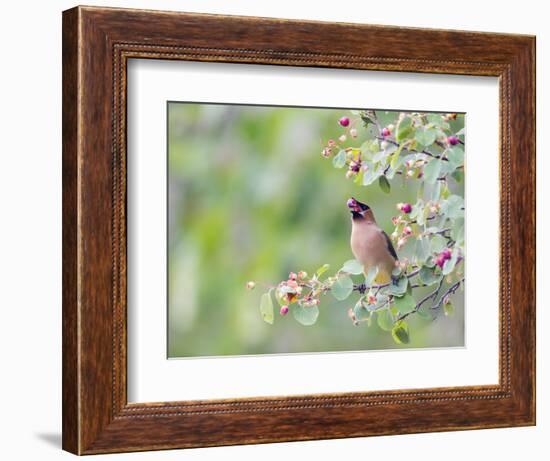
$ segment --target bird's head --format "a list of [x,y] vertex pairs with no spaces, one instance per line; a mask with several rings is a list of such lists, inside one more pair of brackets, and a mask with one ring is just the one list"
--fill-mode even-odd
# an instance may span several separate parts
[[352,197],[347,201],[347,206],[351,212],[353,220],[361,220],[372,217],[372,212],[369,206],[359,201]]

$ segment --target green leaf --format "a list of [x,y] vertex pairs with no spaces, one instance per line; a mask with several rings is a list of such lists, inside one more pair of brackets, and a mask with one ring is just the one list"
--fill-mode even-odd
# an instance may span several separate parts
[[454,147],[449,149],[447,152],[447,158],[449,162],[453,167],[454,170],[457,166],[461,166],[464,162],[464,152],[461,146],[454,146]]
[[400,314],[406,314],[413,311],[416,306],[416,301],[410,294],[406,294],[402,297],[394,297],[394,304]]
[[354,313],[357,320],[363,320],[371,316],[371,312],[368,311],[365,307],[362,302],[362,297],[356,304],[353,310]]
[[430,200],[433,202],[439,202],[440,200],[441,186],[441,182],[443,181],[436,181],[432,186],[430,194]]
[[394,340],[397,344],[408,344],[410,341],[408,324],[403,320],[399,320],[401,321],[396,322],[392,330],[392,336]]
[[386,193],[387,194],[389,194],[391,190],[391,187],[389,182],[385,175],[381,175],[379,178],[379,185],[382,191]]
[[371,287],[378,274],[378,266],[374,266],[370,268],[365,277],[365,285]]
[[431,237],[430,245],[431,243],[431,252],[434,253],[438,253],[442,251],[447,245],[447,240],[439,234],[436,234]]
[[346,162],[346,151],[344,150],[340,150],[338,154],[333,158],[332,162],[334,167],[337,168],[342,168],[345,166]]
[[464,218],[459,218],[454,221],[454,224],[451,229],[451,238],[456,241],[461,246],[464,242],[464,227],[465,225]]
[[399,160],[399,157],[401,152],[403,148],[403,144],[400,144],[399,146],[391,156],[390,159],[390,167],[395,169]]
[[447,302],[449,303],[444,304],[443,309],[445,317],[446,316],[453,316],[455,311],[454,306],[451,302]]
[[436,130],[432,128],[426,128],[426,129],[422,127],[417,129],[415,134],[415,138],[418,143],[425,147],[429,146],[435,142],[437,134]]
[[271,294],[272,289],[268,291],[261,296],[260,308],[260,312],[263,320],[267,323],[272,324],[274,323],[274,309]]
[[350,294],[352,293],[353,289],[353,281],[349,276],[345,275],[338,278],[331,288],[331,292],[335,299],[339,300],[343,300],[347,299]]
[[341,270],[343,272],[345,272],[356,275],[361,274],[363,271],[363,265],[358,261],[354,259],[355,260],[349,260],[345,262]]
[[442,162],[438,159],[433,159],[423,168],[424,174],[424,178],[426,182],[430,184],[434,184],[439,176],[441,171]]
[[400,296],[406,293],[408,284],[408,278],[404,276],[403,276],[396,280],[393,280],[391,284],[389,286],[389,291],[392,295],[396,296]]
[[427,117],[429,123],[430,123],[440,128],[445,129],[449,129],[449,125],[443,118],[441,114],[429,114]]
[[429,312],[425,312],[422,308],[418,310],[417,309],[416,315],[423,320],[431,321],[435,319],[434,318]]
[[461,170],[456,169],[451,175],[456,182],[458,183],[462,183],[464,179],[464,172]]
[[389,309],[385,309],[377,311],[377,323],[382,330],[387,331],[391,331],[393,327],[393,317]]
[[451,195],[442,205],[442,212],[449,218],[453,219],[460,218],[464,218],[464,200],[461,196],[455,195]]
[[383,171],[379,168],[375,169],[373,164],[371,163],[367,163],[367,167],[368,166],[367,170],[363,172],[363,186],[367,186],[373,183]]
[[319,268],[316,272],[317,277],[319,277],[327,271],[330,267],[330,265],[329,264],[325,264]]
[[420,270],[419,277],[422,283],[429,286],[434,284],[440,282],[443,276],[435,273],[434,269],[424,265]]
[[309,326],[314,324],[317,320],[319,314],[319,310],[317,306],[304,307],[298,304],[291,307],[294,318],[301,324],[305,326]]
[[417,262],[424,262],[430,255],[430,244],[429,240],[425,237],[421,237],[416,241],[415,248],[415,254]]
[[409,137],[414,133],[414,129],[412,126],[412,120],[410,117],[406,117],[398,124],[397,129],[396,139],[398,143],[400,143]]

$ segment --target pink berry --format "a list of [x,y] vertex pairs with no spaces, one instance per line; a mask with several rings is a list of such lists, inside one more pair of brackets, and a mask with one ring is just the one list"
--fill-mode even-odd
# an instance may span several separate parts
[[444,256],[440,254],[440,256],[439,254],[435,260],[435,264],[441,268],[443,268],[444,264],[445,264],[445,260]]
[[289,275],[289,280],[296,280],[297,278],[297,274],[293,272],[290,272]]
[[284,316],[285,315],[288,313],[289,309],[288,305],[283,305],[280,309],[280,315]]
[[409,226],[405,226],[403,229],[403,233],[406,235],[411,235],[412,233],[412,228]]
[[382,136],[385,137],[389,136],[391,133],[390,129],[386,127],[384,127],[381,132]]
[[459,143],[459,141],[458,137],[454,136],[449,136],[447,139],[448,143],[453,146]]
[[346,127],[349,126],[350,122],[350,119],[347,117],[341,117],[338,122],[342,127]]
[[451,249],[447,248],[445,248],[441,253],[442,257],[443,255],[444,260],[448,260],[451,259],[452,253]]
[[412,205],[409,203],[403,203],[400,208],[402,212],[407,214],[411,213],[412,209]]

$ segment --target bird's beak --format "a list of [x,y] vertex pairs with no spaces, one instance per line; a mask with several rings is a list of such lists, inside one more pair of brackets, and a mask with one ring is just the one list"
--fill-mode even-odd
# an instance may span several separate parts
[[355,199],[355,198],[351,197],[347,202],[347,205],[351,213],[362,213],[365,209],[369,208],[368,207]]

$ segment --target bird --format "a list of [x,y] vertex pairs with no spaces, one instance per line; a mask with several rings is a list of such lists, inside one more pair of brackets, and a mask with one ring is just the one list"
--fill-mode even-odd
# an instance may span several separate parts
[[363,270],[365,275],[374,267],[378,267],[378,273],[375,279],[375,283],[380,284],[390,283],[392,280],[392,272],[399,260],[398,256],[389,237],[378,225],[375,219],[372,209],[367,205],[351,197],[347,202],[347,206],[351,213],[351,223],[352,221],[350,244],[352,252],[356,260],[360,262],[363,266]]

